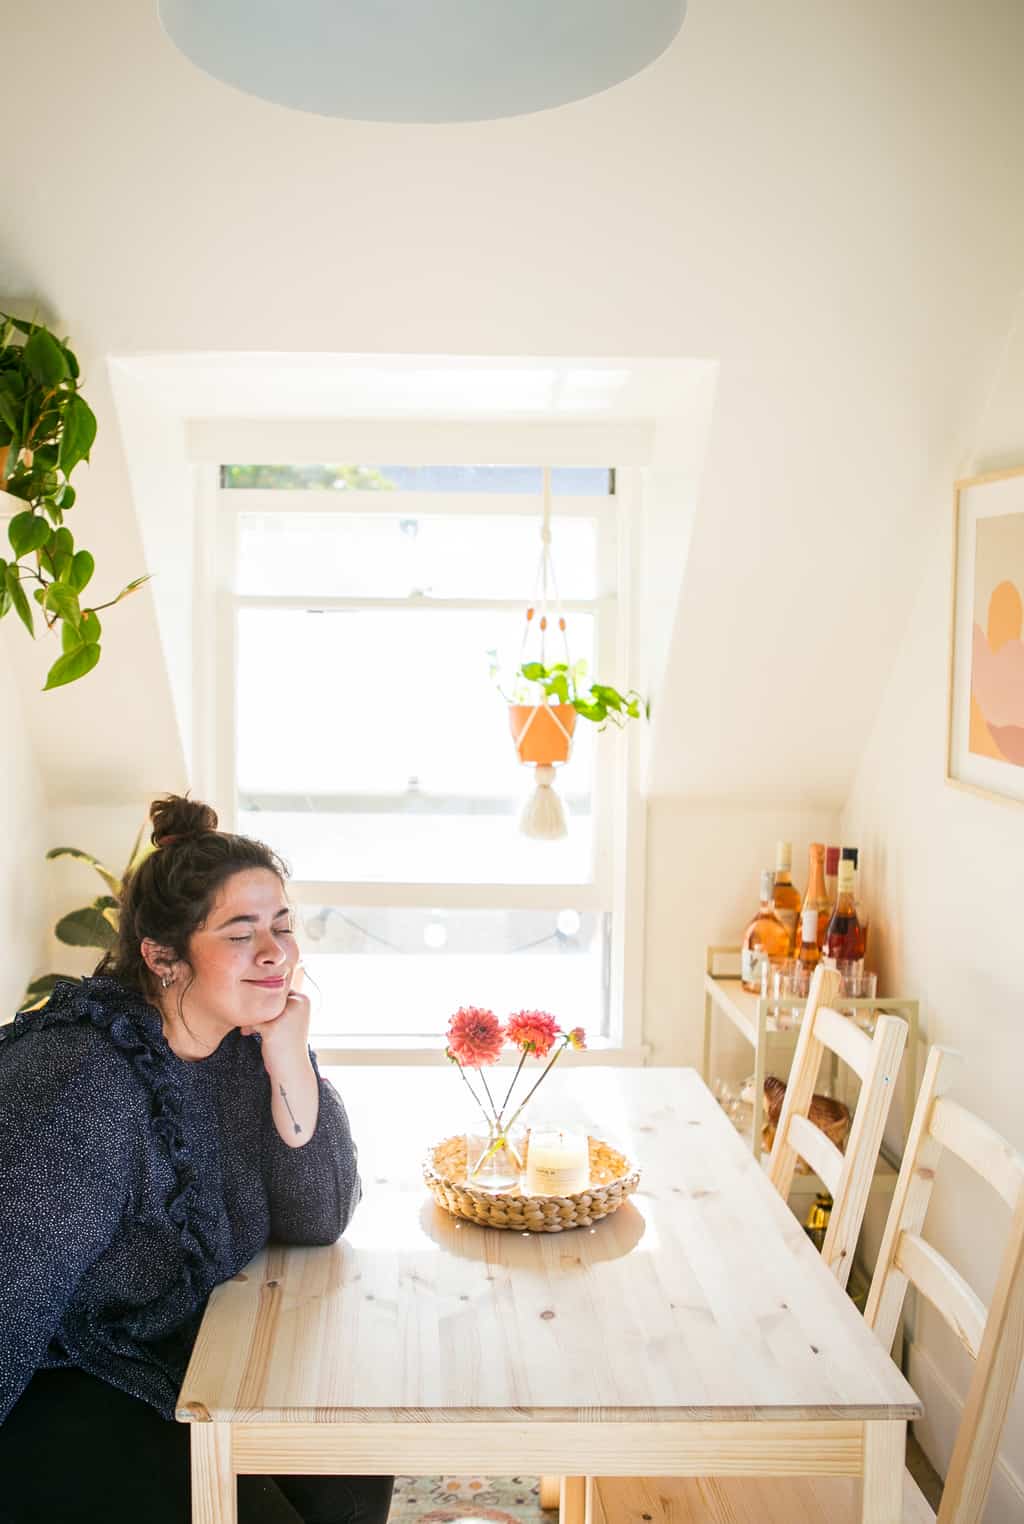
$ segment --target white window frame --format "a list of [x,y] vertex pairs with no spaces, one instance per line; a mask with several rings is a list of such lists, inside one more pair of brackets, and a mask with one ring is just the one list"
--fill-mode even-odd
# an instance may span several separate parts
[[[194,785],[199,796],[213,800],[224,828],[235,829],[237,817],[236,747],[237,615],[243,607],[319,609],[387,607],[444,609],[465,608],[522,611],[526,600],[377,599],[239,595],[235,586],[238,514],[247,511],[385,513],[391,515],[520,514],[540,521],[538,494],[352,491],[339,503],[326,490],[221,488],[218,466],[196,465],[194,645]],[[609,1001],[610,1036],[595,1041],[586,1054],[564,1056],[567,1062],[643,1062],[649,1054],[642,1040],[642,1010],[646,809],[639,794],[638,727],[630,725],[596,746],[593,786],[594,864],[590,882],[580,885],[400,883],[291,880],[288,893],[295,903],[338,906],[402,905],[429,908],[530,908],[610,911],[612,930]],[[552,496],[553,514],[593,517],[597,524],[597,599],[563,602],[566,612],[583,609],[596,616],[595,671],[629,681],[639,514],[639,471],[615,471],[615,493],[598,496]],[[436,1038],[316,1034],[314,1044],[323,1062],[431,1062],[441,1057]],[[487,459],[476,450],[465,459]],[[382,459],[378,440],[373,457]],[[386,457],[401,462],[399,452]]]

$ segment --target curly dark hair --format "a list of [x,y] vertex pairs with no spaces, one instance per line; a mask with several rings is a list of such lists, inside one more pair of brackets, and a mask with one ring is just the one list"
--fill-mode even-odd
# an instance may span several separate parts
[[148,812],[152,823],[151,841],[157,850],[146,856],[123,882],[117,944],[102,959],[96,971],[108,974],[149,996],[156,982],[141,953],[141,942],[148,938],[168,949],[188,967],[190,937],[205,925],[217,891],[235,873],[255,869],[269,870],[285,884],[290,872],[285,862],[265,844],[249,837],[218,831],[218,815],[209,805],[172,794],[153,801]]

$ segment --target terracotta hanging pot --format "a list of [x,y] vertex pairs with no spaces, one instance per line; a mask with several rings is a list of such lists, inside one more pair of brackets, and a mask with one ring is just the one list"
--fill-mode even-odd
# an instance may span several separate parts
[[520,762],[547,765],[566,762],[569,757],[571,741],[578,714],[572,704],[542,705],[509,705],[510,726]]

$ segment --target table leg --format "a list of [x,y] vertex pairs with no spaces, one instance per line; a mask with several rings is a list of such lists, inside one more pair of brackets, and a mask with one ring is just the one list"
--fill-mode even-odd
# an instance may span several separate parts
[[584,1524],[586,1499],[586,1477],[578,1476],[576,1477],[562,1477],[560,1484],[559,1524]]
[[237,1484],[232,1465],[230,1424],[216,1422],[196,1422],[191,1425],[192,1524],[237,1524]]
[[900,1421],[869,1421],[864,1423],[864,1446],[862,1524],[899,1524],[903,1516],[903,1477],[906,1447],[906,1420]]
[[539,1500],[541,1509],[557,1509],[560,1505],[560,1478],[556,1476],[541,1475],[539,1486]]

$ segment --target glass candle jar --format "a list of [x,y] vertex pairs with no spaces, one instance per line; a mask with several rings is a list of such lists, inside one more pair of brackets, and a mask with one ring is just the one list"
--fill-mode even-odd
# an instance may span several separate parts
[[523,1186],[527,1194],[537,1195],[564,1196],[584,1190],[590,1182],[588,1134],[582,1126],[551,1123],[530,1127],[526,1168]]

